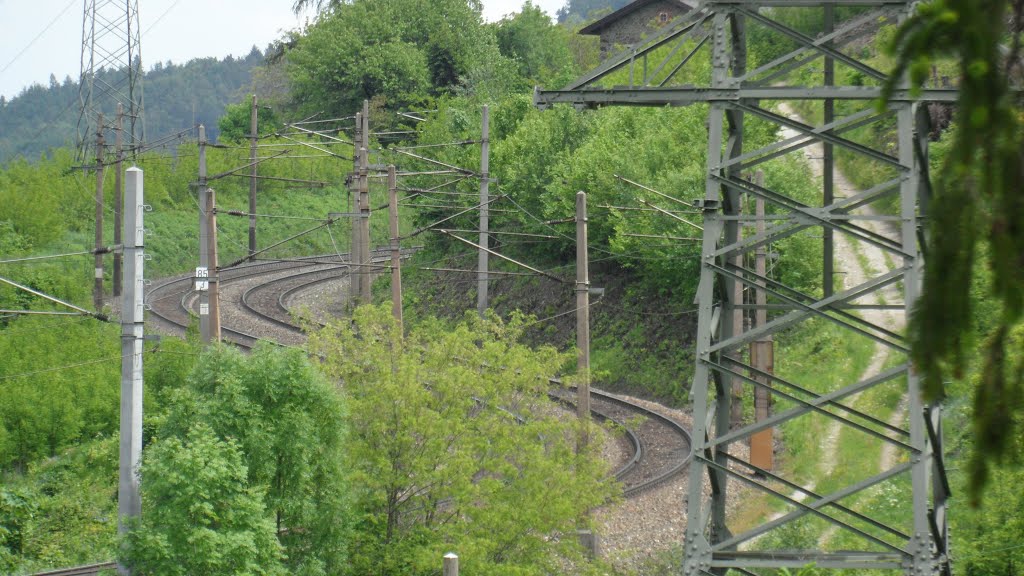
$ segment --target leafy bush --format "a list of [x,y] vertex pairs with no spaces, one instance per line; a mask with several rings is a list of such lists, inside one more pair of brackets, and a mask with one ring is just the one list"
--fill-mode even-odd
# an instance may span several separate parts
[[444,552],[458,549],[461,567],[472,573],[541,574],[561,571],[563,558],[579,558],[575,538],[571,536],[586,511],[612,495],[598,446],[575,455],[576,421],[555,408],[547,396],[548,380],[567,358],[551,349],[532,350],[517,342],[523,324],[517,319],[504,324],[493,317],[483,321],[473,313],[453,328],[434,321],[413,327],[404,337],[385,307],[364,306],[356,310],[353,322],[337,322],[310,337],[310,350],[323,358],[326,371],[339,380],[351,411],[351,438],[349,444],[357,520],[349,573],[407,574],[432,572]]
[[[119,344],[117,327],[90,319],[23,318],[8,325],[0,339],[0,356],[5,360],[0,366],[0,431],[0,464],[0,468],[13,467],[22,470],[36,458],[55,455],[66,447],[82,439],[113,433],[117,428],[119,401]],[[47,364],[39,364],[39,351],[45,351]],[[52,370],[47,366],[66,367]]]
[[185,439],[170,437],[159,441],[148,449],[140,474],[145,487],[142,520],[128,532],[122,559],[136,574],[180,576],[195,574],[222,575],[242,574],[265,575],[283,575],[282,550],[276,538],[273,523],[266,515],[264,507],[265,488],[249,486],[240,446],[233,440],[221,440],[207,424],[199,423],[190,430]]
[[[300,350],[275,348],[269,345],[256,348],[248,358],[235,349],[222,346],[204,352],[181,387],[162,392],[169,404],[157,433],[163,446],[150,458],[156,468],[171,465],[160,460],[180,458],[176,453],[197,442],[206,450],[214,450],[207,437],[211,434],[228,443],[230,447],[216,446],[224,458],[235,458],[228,452],[237,451],[244,471],[242,485],[247,490],[259,490],[259,504],[273,519],[274,527],[287,554],[287,566],[292,574],[336,574],[345,563],[347,516],[345,459],[343,442],[346,428],[342,400]],[[149,527],[154,530],[172,532],[183,527],[183,517],[168,515]],[[231,468],[231,479],[217,479],[237,483],[235,468]],[[163,498],[160,485],[153,502]],[[197,425],[208,428],[196,433]]]

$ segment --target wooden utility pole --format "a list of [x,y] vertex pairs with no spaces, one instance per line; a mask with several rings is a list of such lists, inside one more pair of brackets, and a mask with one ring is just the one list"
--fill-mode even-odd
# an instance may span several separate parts
[[489,245],[489,106],[483,105],[482,112],[481,152],[480,187],[479,243],[478,260],[478,290],[477,307],[479,315],[483,317],[488,307],[489,273],[488,251]]
[[[827,298],[833,296],[834,286],[834,237],[832,227],[824,226],[823,231],[823,296]],[[821,141],[823,149],[823,206],[830,206],[834,201],[834,147],[831,140],[824,139]],[[834,58],[826,54],[824,58],[823,80],[826,87],[835,86],[835,62]],[[835,6],[830,3],[826,3],[823,8],[824,26],[823,34],[828,35],[834,31],[835,25]],[[834,99],[828,98],[823,101],[823,124],[827,125],[832,123],[835,118]],[[833,44],[830,40],[824,45],[831,50]]]
[[[115,174],[113,199],[114,211],[114,245],[122,245],[122,194],[123,184],[122,180],[123,160],[123,105],[118,102],[115,137]],[[113,286],[112,294],[115,298],[120,296],[122,291],[122,280],[121,276],[122,262],[122,251],[115,251],[113,255],[113,274],[112,278]]]
[[[121,302],[122,348],[120,416],[118,511],[118,532],[123,535],[130,526],[129,520],[141,516],[141,504],[139,477],[137,473],[141,455],[142,440],[144,305],[144,212],[143,171],[133,166],[126,173],[127,186],[125,191],[124,246],[125,261],[123,282],[125,294]],[[122,565],[118,571],[123,574],[128,573]]]
[[578,355],[577,372],[579,380],[577,387],[577,409],[578,417],[582,422],[583,427],[578,444],[578,450],[585,449],[589,442],[590,396],[590,354],[589,273],[586,192],[578,191],[576,197],[576,206],[577,276],[575,288],[576,296],[577,341]]
[[370,266],[371,261],[370,254],[370,217],[369,184],[369,101],[364,99],[362,114],[362,121],[359,157],[358,187],[359,193],[359,218],[360,248],[358,274],[360,299],[362,303],[371,303],[371,282],[372,278]]
[[[766,470],[773,469],[773,429],[769,428],[755,433],[751,437],[750,458],[752,464]],[[752,367],[766,373],[772,374],[774,370],[774,344],[771,334],[766,334],[750,344],[750,359]],[[758,279],[755,295],[755,327],[764,326],[767,322],[767,297],[764,280]],[[770,417],[770,390],[756,385],[754,393],[755,421],[760,422]],[[766,248],[762,245],[755,249],[755,274],[762,278],[766,276]],[[756,234],[763,234],[765,230],[765,203],[763,198],[756,198]],[[760,187],[764,187],[764,173],[758,170],[755,177],[755,183]],[[755,376],[762,384],[771,385],[770,378]]]
[[209,284],[210,340],[216,342],[221,341],[221,328],[219,306],[219,293],[218,248],[217,234],[215,190],[207,187],[207,198],[206,212],[208,223],[209,236],[208,255],[207,259],[210,271]]
[[258,105],[257,96],[253,93],[250,118],[250,162],[251,166],[250,171],[249,194],[249,244],[248,249],[249,259],[250,263],[256,259],[254,255],[257,250],[256,241],[256,220],[257,204],[256,199],[258,170],[257,165],[257,141],[258,119]]
[[389,200],[388,209],[390,236],[391,266],[391,283],[393,315],[400,329],[402,329],[403,319],[401,274],[401,261],[398,213],[398,196],[396,167],[390,164],[387,168],[387,176]]
[[[739,378],[733,378],[731,387],[732,395],[730,407],[730,429],[738,428],[742,425],[743,415],[743,404],[744,388],[743,381]],[[731,298],[732,302],[732,334],[737,336],[743,333],[743,311],[742,307],[744,287],[742,282],[736,281],[732,284]],[[743,269],[743,253],[736,253],[732,259],[732,264],[738,269]],[[737,359],[742,358],[742,345],[731,350],[730,355]],[[738,195],[739,205],[736,211],[738,217],[743,215],[743,194]],[[742,239],[743,228],[739,225],[737,233]]]
[[104,272],[103,257],[98,251],[104,247],[103,238],[103,218],[104,200],[103,195],[104,173],[104,151],[103,116],[101,112],[97,117],[96,148],[96,176],[95,199],[95,247],[97,251],[94,260],[94,286],[93,293],[94,307],[98,312],[103,306],[103,280]]
[[362,139],[362,115],[359,111],[355,116],[355,132],[353,142],[353,169],[349,184],[350,194],[350,211],[353,215],[351,219],[351,236],[349,260],[351,264],[349,276],[350,280],[350,301],[354,304],[358,303],[360,292],[360,285],[358,279],[360,247],[361,241],[361,234],[359,202],[360,198],[358,177],[361,157],[360,151]]
[[199,125],[199,156],[198,193],[200,240],[199,266],[196,271],[196,290],[200,293],[199,308],[201,337],[204,343],[217,342],[220,338],[219,297],[217,278],[216,225],[214,191],[208,188],[206,154],[207,143],[204,125]]

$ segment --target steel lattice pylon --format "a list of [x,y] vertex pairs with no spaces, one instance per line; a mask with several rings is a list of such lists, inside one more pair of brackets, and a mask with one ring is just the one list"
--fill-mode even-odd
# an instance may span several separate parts
[[[927,114],[923,102],[955,102],[958,93],[952,89],[897,89],[884,111],[874,105],[888,76],[857,57],[865,39],[883,23],[894,24],[906,16],[913,3],[903,0],[817,0],[705,1],[658,36],[614,57],[564,90],[535,92],[538,107],[567,102],[583,108],[610,105],[676,106],[708,103],[707,179],[702,199],[696,202],[704,217],[702,264],[697,297],[699,316],[695,372],[692,390],[694,430],[682,572],[687,575],[735,573],[758,574],[813,564],[822,569],[895,570],[914,576],[950,573],[945,502],[949,493],[943,461],[940,410],[922,402],[903,327],[895,329],[872,320],[871,311],[886,310],[905,317],[918,298],[924,237],[919,224],[930,194],[927,160]],[[799,381],[787,375],[786,358],[777,359],[775,373],[755,368],[736,349],[811,321],[838,326],[846,338],[864,338],[888,352],[889,361],[874,373],[846,382]],[[840,431],[834,460],[843,464],[842,440],[851,436],[894,453],[891,463],[838,476],[815,469],[800,476],[761,469],[731,447],[768,428],[793,425],[800,422],[824,422]],[[821,235],[824,274],[816,291],[799,290],[756,270],[745,258],[756,250],[808,232]],[[825,151],[827,169],[820,202],[808,204],[782,189],[756,184],[744,175],[820,143]],[[835,288],[833,245],[836,240],[882,253],[888,265],[853,285]],[[833,148],[877,166],[878,181],[843,197],[835,196],[831,167]],[[736,384],[769,391],[775,402],[775,413],[763,421],[730,427],[731,389]],[[738,483],[766,496],[783,510],[771,518],[741,527],[725,515]],[[744,149],[744,122],[767,122],[785,130],[782,140],[757,149]],[[747,36],[755,31],[783,47],[776,58],[748,70]],[[744,234],[743,226],[755,218],[740,214],[741,196],[765,200],[770,217],[765,232]],[[818,101],[824,104],[823,122],[815,126],[778,111],[780,102]],[[857,129],[871,125],[894,126],[897,139],[883,151],[851,139]],[[781,10],[802,11],[821,22],[824,32],[812,38],[780,22]],[[709,56],[711,76],[702,84],[681,86],[684,71]],[[734,321],[736,310],[767,310],[771,317],[762,325],[749,329]],[[735,285],[767,292],[767,304],[753,304],[733,298]],[[832,86],[836,66],[855,72],[857,86]],[[822,79],[818,85],[799,85],[812,65]],[[880,498],[892,499],[891,510],[878,513]],[[885,406],[863,401],[873,395],[891,400]],[[799,543],[801,531],[812,533],[811,546]],[[626,85],[602,87],[602,80]]]
[[118,104],[122,105],[127,122],[124,131],[126,149],[135,150],[143,138],[143,101],[138,0],[83,0],[83,18],[77,144],[79,160],[96,156],[88,152],[95,144],[96,133],[104,128],[96,126],[98,114],[102,113],[107,118],[113,118]]

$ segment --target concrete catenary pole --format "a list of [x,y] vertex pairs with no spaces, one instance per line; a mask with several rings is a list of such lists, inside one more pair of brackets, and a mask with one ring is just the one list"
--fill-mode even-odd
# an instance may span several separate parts
[[358,180],[359,188],[359,221],[360,241],[359,266],[357,270],[359,281],[359,290],[361,303],[371,303],[371,284],[372,276],[370,268],[370,217],[369,182],[369,101],[363,100],[361,139],[360,143]]
[[399,232],[397,176],[395,165],[388,165],[387,170],[387,176],[389,200],[388,209],[390,236],[391,266],[391,283],[393,315],[401,330],[403,323],[401,268],[400,239]]
[[[113,198],[114,216],[114,244],[119,246],[122,242],[122,196],[123,184],[122,175],[124,154],[123,149],[123,105],[118,102],[115,135],[115,174]],[[112,293],[115,298],[120,296],[122,292],[122,255],[120,251],[115,251],[113,255],[113,269],[112,278],[113,286]]]
[[[142,441],[144,307],[144,210],[143,171],[136,167],[131,167],[126,172],[124,235],[124,267],[123,276],[124,296],[121,302],[122,350],[118,508],[118,531],[123,534],[129,526],[129,521],[141,515],[140,483],[137,472],[140,461]],[[118,567],[119,574],[129,574],[128,570],[123,566]]]
[[489,106],[483,105],[482,112],[481,152],[480,185],[479,243],[478,262],[478,274],[477,309],[481,317],[485,314],[489,300],[488,296],[489,282],[489,265],[487,248],[489,247]]
[[580,437],[578,447],[583,450],[589,442],[590,394],[590,326],[589,303],[589,267],[587,241],[588,242],[586,192],[578,191],[576,197],[576,206],[577,276],[575,288],[576,296],[577,341],[578,355],[577,371],[579,379],[577,386],[577,407],[578,417],[583,423],[583,430]]
[[255,253],[257,249],[256,242],[256,221],[257,203],[256,199],[258,168],[256,163],[257,159],[258,102],[257,96],[253,93],[250,117],[250,163],[249,202],[249,243],[248,247],[249,261],[251,262],[255,260]]
[[97,117],[96,146],[96,174],[95,197],[95,247],[97,251],[94,260],[94,278],[93,299],[94,307],[98,312],[103,306],[103,280],[104,272],[103,257],[98,251],[104,247],[103,236],[103,220],[104,200],[103,196],[104,178],[104,153],[103,116],[101,112]]
[[459,558],[456,554],[449,552],[443,556],[443,576],[458,576],[459,572]]
[[209,268],[207,246],[209,242],[208,222],[205,214],[206,206],[207,182],[206,143],[205,127],[201,124],[198,128],[199,133],[198,150],[198,177],[197,188],[199,215],[199,265],[196,271],[196,287],[200,294],[199,299],[200,332],[202,341],[206,343],[210,342],[209,311],[209,304],[207,291]]

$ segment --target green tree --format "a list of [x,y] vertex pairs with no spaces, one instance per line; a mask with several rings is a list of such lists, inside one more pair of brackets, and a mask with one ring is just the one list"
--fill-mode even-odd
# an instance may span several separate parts
[[1024,544],[1021,540],[1024,529],[1024,517],[1019,513],[1024,507],[1024,490],[1020,490],[1024,477],[1024,471],[1018,470],[1000,469],[993,471],[992,483],[986,497],[999,504],[965,511],[952,517],[954,534],[958,536],[957,561],[964,574],[1000,576],[1019,573],[1020,568],[1024,566]]
[[490,78],[503,59],[498,51],[493,35],[482,23],[480,2],[474,0],[356,0],[350,3],[338,3],[321,13],[317,21],[286,55],[293,82],[293,99],[305,108],[350,114],[365,98],[386,97],[389,107],[402,108],[424,102],[428,98],[450,92],[468,78]]
[[585,511],[605,501],[612,493],[597,447],[575,456],[576,424],[547,399],[548,379],[567,359],[552,349],[531,350],[515,342],[523,325],[516,319],[505,325],[493,318],[484,321],[472,314],[456,326],[445,326],[435,321],[413,328],[405,338],[384,307],[364,306],[355,311],[353,322],[337,322],[310,337],[310,351],[323,357],[326,370],[342,384],[351,412],[350,456],[358,515],[357,530],[353,543],[351,573],[406,574],[433,571],[444,551],[458,550],[461,565],[470,573],[541,574],[565,569],[556,559],[575,553],[574,528]]
[[973,452],[971,493],[976,502],[987,479],[990,464],[1010,459],[1024,427],[1019,413],[1024,407],[1024,370],[1021,341],[1012,334],[1024,318],[1024,129],[1019,97],[1010,86],[1011,78],[1019,79],[1024,71],[1020,57],[1024,0],[937,0],[920,4],[917,12],[902,25],[891,46],[899,59],[886,89],[893,90],[908,74],[913,87],[923,84],[935,59],[952,57],[959,64],[959,96],[956,133],[928,211],[929,242],[923,292],[911,324],[912,357],[930,399],[945,396],[945,378],[964,378],[974,351],[974,312],[979,300],[971,291],[982,244],[987,248],[987,264],[993,276],[987,293],[981,297],[994,299],[1001,305],[998,319],[985,335],[982,375],[975,392],[974,420],[978,443],[986,449]]
[[[251,123],[252,95],[250,95],[242,102],[235,104],[228,104],[225,108],[224,115],[219,118],[217,125],[220,131],[219,139],[227,141],[238,142],[249,138]],[[273,108],[261,106],[258,112],[257,121],[257,135],[266,135],[274,132],[282,125]]]
[[136,574],[165,576],[250,574],[255,575],[285,574],[282,563],[282,549],[276,538],[273,524],[266,515],[263,504],[264,488],[249,486],[241,448],[234,440],[221,440],[208,425],[201,423],[193,427],[184,439],[173,437],[162,439],[148,449],[141,470],[141,477],[144,488],[142,521],[127,534],[122,559]]
[[[0,432],[0,466],[24,470],[35,458],[55,456],[66,447],[82,439],[111,433],[116,430],[119,386],[116,344],[117,326],[88,320],[78,321],[38,317],[18,319],[4,329],[0,344],[0,379],[0,426],[6,433]],[[39,350],[46,350],[46,361],[52,366],[70,366],[66,369],[39,373]]]
[[343,455],[345,428],[343,404],[338,394],[306,359],[300,350],[279,348],[267,345],[257,347],[249,357],[229,347],[218,347],[201,355],[184,388],[168,393],[170,406],[159,434],[164,438],[186,439],[197,422],[203,422],[221,439],[231,439],[239,448],[246,468],[248,485],[266,487],[264,501],[287,552],[289,570],[298,574],[335,574],[344,566],[347,521],[346,480]]
[[521,11],[503,19],[496,26],[497,41],[502,54],[514,60],[517,65],[520,76],[531,85],[560,86],[568,82],[576,72],[570,48],[571,31],[563,27],[554,25],[548,15],[538,6],[528,0],[522,7]]

